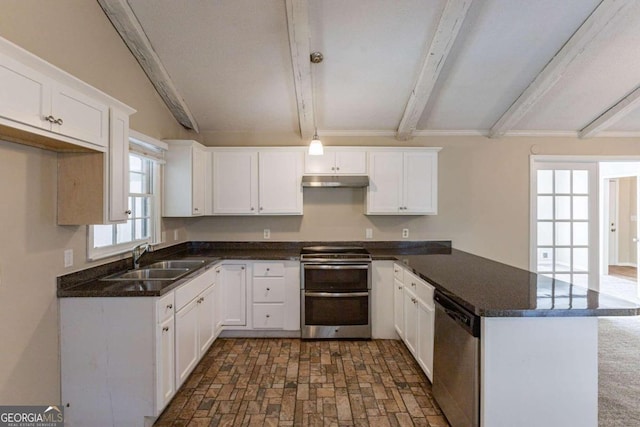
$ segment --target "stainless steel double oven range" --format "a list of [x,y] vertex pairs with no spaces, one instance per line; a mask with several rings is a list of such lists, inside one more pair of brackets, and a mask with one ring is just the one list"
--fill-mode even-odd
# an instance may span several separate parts
[[302,248],[301,256],[301,338],[308,339],[352,338],[371,339],[371,256],[365,248],[346,246],[315,246]]

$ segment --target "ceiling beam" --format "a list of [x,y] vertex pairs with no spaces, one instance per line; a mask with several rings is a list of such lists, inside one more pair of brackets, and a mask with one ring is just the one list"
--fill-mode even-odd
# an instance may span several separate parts
[[623,16],[627,7],[637,0],[603,0],[579,28],[547,64],[544,68],[509,108],[492,127],[489,132],[489,138],[499,138],[514,127],[543,97],[549,90],[553,88],[564,75],[572,64],[587,53],[589,47],[596,37],[618,17]]
[[174,117],[182,126],[190,130],[199,131],[197,123],[186,103],[178,91],[157,54],[151,44],[127,0],[97,0],[104,12],[144,71]]
[[293,69],[295,90],[301,138],[304,140],[311,139],[315,131],[315,124],[313,102],[313,93],[310,62],[310,44],[309,42],[310,34],[308,10],[308,0],[286,0],[286,10],[290,49]]
[[640,86],[639,86],[624,98],[613,106],[583,129],[579,133],[579,138],[590,138],[595,136],[599,133],[608,128],[634,110],[640,105]]
[[422,65],[420,74],[411,93],[395,137],[399,140],[407,140],[411,138],[428,102],[441,71],[461,28],[472,0],[448,0],[441,16],[436,30]]

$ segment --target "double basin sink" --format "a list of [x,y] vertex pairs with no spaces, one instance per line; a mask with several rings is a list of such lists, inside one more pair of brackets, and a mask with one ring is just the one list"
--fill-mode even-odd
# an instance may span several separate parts
[[109,287],[109,289],[118,290],[136,290],[140,291],[155,290],[159,290],[197,269],[203,266],[207,262],[204,260],[166,260],[157,262],[141,268],[118,273],[105,277],[99,280],[106,281],[113,281],[120,282]]

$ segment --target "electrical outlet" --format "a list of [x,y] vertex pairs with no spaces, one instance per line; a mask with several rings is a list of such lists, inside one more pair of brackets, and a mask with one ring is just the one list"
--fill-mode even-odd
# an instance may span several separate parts
[[176,229],[174,231],[174,241],[177,241],[179,238],[179,231],[180,230]]
[[408,238],[409,236],[409,230],[408,228],[404,228],[403,230],[402,228],[402,238]]
[[366,228],[365,235],[367,239],[369,239],[373,238],[373,232],[372,228]]
[[270,239],[270,229],[264,229],[263,235],[264,239]]
[[65,268],[74,266],[73,265],[73,249],[68,249],[64,251],[64,266]]

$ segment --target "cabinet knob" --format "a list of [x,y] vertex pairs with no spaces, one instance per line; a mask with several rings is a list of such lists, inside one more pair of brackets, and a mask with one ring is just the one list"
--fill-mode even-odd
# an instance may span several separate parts
[[254,211],[254,207],[251,207],[250,210],[253,211]]
[[173,305],[172,304],[168,304],[167,307],[167,309],[172,309],[173,307]]
[[412,282],[411,285],[413,287],[417,286],[416,285],[416,284]]
[[267,273],[269,270],[270,272],[270,268],[266,268]]
[[197,208],[194,208],[194,211],[197,211],[195,212],[199,211],[199,208],[195,207]]
[[52,115],[48,115],[48,116],[43,117],[44,120],[51,123],[55,123],[55,119]]
[[64,124],[63,123],[63,120],[61,118],[57,118],[59,119],[56,119],[53,123],[60,125]]
[[242,265],[241,270],[244,270],[246,268],[243,266]]
[[270,288],[266,288],[267,291],[270,291]]
[[131,210],[127,210],[126,209],[125,214],[130,215],[132,214],[132,211]]
[[335,169],[339,171],[341,169],[339,167],[335,167],[337,168]]
[[270,315],[268,314],[267,313],[266,318],[270,318]]
[[169,331],[169,327],[163,327],[162,331],[164,332],[168,332]]
[[398,286],[398,289],[401,290],[402,288],[402,286]]
[[332,171],[335,170],[335,167],[332,167],[331,169]]

